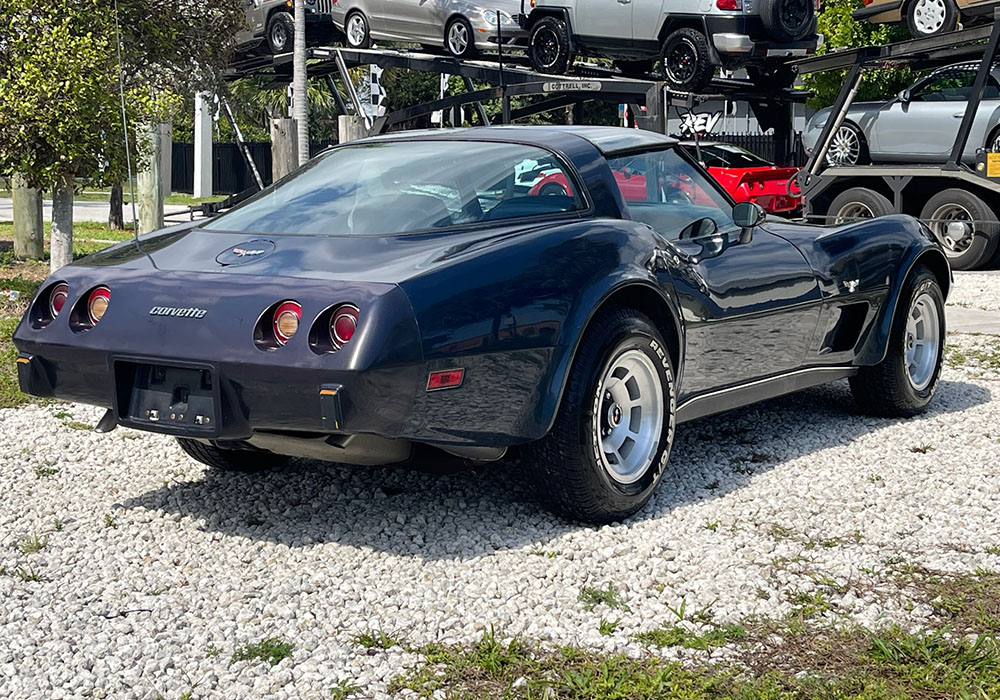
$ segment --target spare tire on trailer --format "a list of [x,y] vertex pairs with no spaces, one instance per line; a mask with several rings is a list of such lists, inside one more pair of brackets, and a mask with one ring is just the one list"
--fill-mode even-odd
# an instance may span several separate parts
[[789,42],[802,40],[814,31],[815,21],[815,9],[814,0],[761,0],[760,9],[760,15],[766,31],[773,40],[780,42]]
[[1000,243],[1000,225],[997,221],[997,214],[989,204],[977,195],[964,189],[950,188],[933,195],[922,208],[920,218],[927,222],[936,239],[942,246],[952,268],[956,270],[972,270],[983,266],[990,262]]

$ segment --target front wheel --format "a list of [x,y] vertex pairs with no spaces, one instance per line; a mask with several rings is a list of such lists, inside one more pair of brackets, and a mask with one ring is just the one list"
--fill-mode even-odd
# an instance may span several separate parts
[[219,448],[215,445],[186,438],[176,438],[179,445],[186,454],[195,460],[210,467],[224,471],[250,473],[282,466],[289,461],[289,457],[265,451],[248,449],[244,450]]
[[580,344],[554,425],[548,435],[525,450],[525,459],[540,499],[552,510],[563,516],[587,522],[604,523],[623,519],[639,510],[649,500],[665,469],[674,435],[675,405],[674,370],[662,337],[650,319],[634,309],[616,308],[603,312],[592,323]]
[[568,29],[566,23],[557,17],[548,16],[542,18],[535,23],[531,30],[528,49],[529,62],[533,70],[543,73],[560,74],[565,74],[572,63],[571,43]]
[[827,163],[832,166],[847,166],[867,164],[871,159],[867,142],[860,128],[850,122],[844,122],[838,127],[826,156]]
[[349,47],[364,49],[370,48],[371,44],[370,30],[367,18],[359,11],[353,11],[346,19],[344,29],[346,43]]
[[445,48],[450,55],[459,58],[470,58],[477,53],[474,41],[473,29],[469,21],[461,16],[450,21],[445,30]]
[[281,11],[272,15],[267,24],[266,37],[269,50],[271,54],[276,55],[291,52],[294,41],[294,21],[290,13]]
[[714,67],[711,62],[708,40],[701,31],[691,28],[681,28],[668,35],[664,42],[662,52],[662,68],[665,80],[675,89],[690,92],[696,92],[708,85],[714,74]]
[[860,368],[858,374],[850,378],[850,388],[860,409],[868,414],[885,417],[908,417],[922,412],[931,400],[939,380],[943,354],[945,331],[945,317],[944,298],[936,277],[926,267],[919,267],[915,271],[899,299],[891,327],[885,359],[877,365]]

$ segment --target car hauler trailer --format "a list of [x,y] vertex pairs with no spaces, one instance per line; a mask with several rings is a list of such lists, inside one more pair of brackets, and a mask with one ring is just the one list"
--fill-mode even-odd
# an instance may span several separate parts
[[[961,270],[980,268],[995,260],[1000,239],[1000,153],[987,152],[988,142],[978,147],[975,168],[962,162],[975,116],[982,102],[985,87],[1000,46],[1000,22],[932,37],[826,54],[792,62],[800,75],[846,69],[847,74],[828,119],[797,180],[805,199],[805,215],[812,221],[834,223],[895,213],[911,214],[924,220],[944,247],[953,268]],[[978,61],[977,72],[947,161],[943,164],[902,163],[842,166],[828,165],[826,156],[852,102],[864,71],[903,65],[918,70],[933,69],[964,61]]]

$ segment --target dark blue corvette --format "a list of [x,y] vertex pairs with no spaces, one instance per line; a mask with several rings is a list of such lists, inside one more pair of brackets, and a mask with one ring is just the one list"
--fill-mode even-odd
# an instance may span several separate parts
[[[213,220],[165,229],[113,247],[59,270],[42,287],[14,335],[22,391],[108,407],[101,429],[122,425],[175,435],[190,456],[214,467],[248,470],[278,464],[288,455],[362,464],[403,463],[417,446],[429,446],[472,460],[498,459],[510,446],[522,446],[542,498],[559,513],[589,521],[610,521],[632,514],[648,500],[666,465],[676,424],[846,376],[862,409],[879,415],[912,416],[929,404],[939,378],[944,338],[944,301],[951,279],[947,260],[924,225],[900,215],[830,229],[766,220],[758,206],[733,202],[671,139],[648,132],[600,127],[503,127],[396,134],[334,148],[254,198]],[[536,194],[535,184],[556,173],[570,185],[558,194]]]

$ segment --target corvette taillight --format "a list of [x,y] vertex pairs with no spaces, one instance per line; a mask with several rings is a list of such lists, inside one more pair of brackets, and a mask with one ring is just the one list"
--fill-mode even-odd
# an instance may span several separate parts
[[110,303],[110,289],[105,286],[100,286],[91,291],[87,301],[87,312],[91,327],[95,325],[102,319],[108,308]]
[[53,287],[49,294],[48,305],[49,313],[52,319],[56,318],[62,310],[68,297],[69,286],[64,282],[60,282]]
[[329,337],[334,349],[339,349],[348,343],[354,335],[360,319],[359,309],[351,304],[344,304],[334,309],[330,317],[329,328]]
[[279,304],[275,310],[273,315],[272,322],[274,337],[278,344],[282,346],[286,344],[297,332],[302,313],[302,309],[300,304],[294,301],[286,301]]

